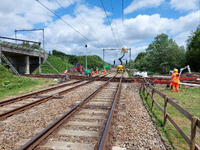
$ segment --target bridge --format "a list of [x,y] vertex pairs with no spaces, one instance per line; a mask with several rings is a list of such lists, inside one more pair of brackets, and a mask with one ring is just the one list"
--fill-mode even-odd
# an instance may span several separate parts
[[43,49],[42,51],[40,45],[42,44],[39,42],[25,40],[19,39],[10,38],[6,37],[1,37],[0,35],[0,39],[10,40],[15,41],[26,42],[31,43],[38,44],[39,48],[40,49],[36,49],[32,48],[23,46],[21,44],[17,44],[5,41],[0,40],[0,66],[1,64],[1,56],[5,56],[15,69],[18,73],[23,74],[29,74],[33,72],[37,67],[39,67],[39,71],[41,74],[41,64],[48,56],[48,55]]

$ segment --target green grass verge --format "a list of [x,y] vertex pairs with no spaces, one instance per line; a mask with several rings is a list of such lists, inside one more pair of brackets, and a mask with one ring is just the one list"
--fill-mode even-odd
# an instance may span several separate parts
[[11,73],[11,70],[6,69],[5,67],[1,65],[0,68],[0,100],[14,96],[19,95],[25,94],[48,86],[48,84],[57,84],[57,82],[56,82],[51,79],[36,79],[19,76],[16,76]]
[[[178,149],[176,150],[183,149],[189,149],[189,145],[187,143],[181,135],[170,122],[168,119],[165,127],[163,127],[163,119],[164,117],[162,112],[154,105],[153,110],[151,104],[151,99],[149,96],[147,100],[147,96],[146,93],[140,92],[140,94],[147,108],[150,112],[150,116],[151,116],[154,122],[159,128],[167,144],[170,145],[170,149]],[[196,88],[190,89],[192,88],[182,87],[180,88],[180,92],[178,93],[174,93],[170,91],[172,90],[168,88],[168,89],[164,86],[157,86],[156,88],[160,91],[162,92],[172,99],[178,104],[189,112],[193,115],[197,116],[199,119],[200,115],[200,99],[200,89]],[[172,118],[181,128],[188,136],[190,139],[190,128],[191,124],[190,121],[175,108],[169,104],[167,106],[167,111]],[[154,98],[159,104],[163,109],[164,107],[164,100],[158,94],[154,94]],[[200,144],[200,131],[197,127],[196,142],[199,146]]]
[[[60,74],[64,72],[66,70],[70,69],[73,65],[69,63],[68,62],[66,58],[57,57],[57,56],[52,55],[50,56],[49,56],[47,60]],[[43,74],[59,74],[46,62],[44,62],[41,66],[42,75]],[[37,68],[34,72],[35,74],[39,74],[39,68]]]

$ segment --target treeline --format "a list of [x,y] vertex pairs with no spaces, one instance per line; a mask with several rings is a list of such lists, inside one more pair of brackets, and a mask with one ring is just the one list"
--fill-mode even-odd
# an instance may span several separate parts
[[187,41],[187,46],[185,51],[184,45],[179,47],[175,41],[171,38],[168,38],[168,35],[164,34],[157,35],[154,40],[148,47],[146,50],[146,52],[142,52],[138,54],[134,61],[131,61],[131,66],[141,71],[145,71],[164,74],[169,72],[169,71],[173,65],[178,65],[182,67],[184,67],[187,65],[189,65],[192,71],[199,72],[200,72],[200,60],[199,62],[200,56],[200,26],[198,26],[195,32],[191,32],[191,37],[190,35]]
[[[59,57],[63,58],[61,59],[65,59],[69,62],[68,63],[72,64],[76,63],[80,63],[83,68],[85,69],[86,67],[86,56],[79,56],[66,54],[62,52],[55,50],[53,50],[52,53],[52,55]],[[87,56],[87,68],[94,68],[98,67],[99,68],[103,68],[104,63],[105,64],[101,58],[102,57],[100,57],[96,55],[91,55],[93,56]]]

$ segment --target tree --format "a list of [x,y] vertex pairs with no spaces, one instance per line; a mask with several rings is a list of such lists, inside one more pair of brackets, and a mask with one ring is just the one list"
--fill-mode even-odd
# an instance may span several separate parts
[[200,72],[200,60],[199,62],[200,54],[200,25],[199,25],[196,30],[195,32],[191,32],[191,37],[190,35],[188,41],[187,39],[187,44],[186,59],[187,64],[190,65],[190,66],[193,71],[197,71]]
[[145,52],[140,52],[137,56],[134,61],[136,62],[142,58],[144,58],[145,55],[146,57],[147,53]]
[[185,61],[185,52],[184,47],[179,47],[176,43],[176,42],[171,39],[172,38],[168,39],[168,35],[162,33],[162,34],[156,36],[154,41],[150,44],[146,50],[147,54],[148,54],[146,58],[146,62],[148,62],[148,67],[149,71],[160,73],[168,73],[172,64],[177,64],[181,65],[185,64],[184,59]]

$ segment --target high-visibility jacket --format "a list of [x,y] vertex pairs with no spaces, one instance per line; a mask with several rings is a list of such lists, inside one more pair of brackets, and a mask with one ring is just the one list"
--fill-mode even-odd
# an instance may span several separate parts
[[106,74],[106,69],[104,69],[104,74]]
[[177,73],[173,73],[171,77],[172,78],[171,82],[172,80],[172,83],[180,83],[179,76],[179,74]]

